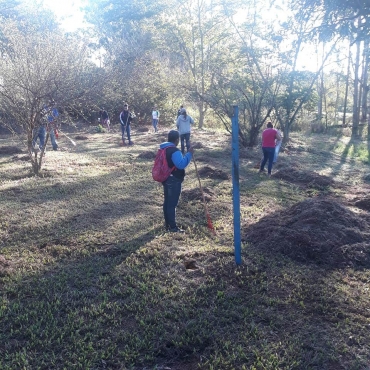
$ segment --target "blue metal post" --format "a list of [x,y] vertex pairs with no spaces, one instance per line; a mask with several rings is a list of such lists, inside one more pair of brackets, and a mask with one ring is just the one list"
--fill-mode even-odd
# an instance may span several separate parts
[[234,113],[232,119],[232,170],[233,192],[233,200],[234,222],[234,237],[235,259],[237,265],[241,265],[241,245],[240,222],[240,200],[239,177],[239,130],[238,115],[239,111],[238,106],[233,106]]

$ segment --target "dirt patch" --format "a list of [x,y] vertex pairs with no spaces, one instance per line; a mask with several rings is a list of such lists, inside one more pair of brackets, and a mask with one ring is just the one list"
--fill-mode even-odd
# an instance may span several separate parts
[[147,151],[140,153],[137,157],[137,158],[150,159],[154,159],[156,155],[157,154],[151,151]]
[[221,170],[209,166],[205,166],[199,170],[199,173],[200,177],[204,177],[214,179],[228,180],[229,179],[229,175],[225,172]]
[[[186,190],[181,193],[181,197],[183,201],[201,201],[203,200],[201,190],[198,188],[194,188],[196,189]],[[203,187],[204,196],[206,201],[211,201],[215,195],[213,191],[207,187]]]
[[89,138],[87,136],[83,135],[76,135],[75,138],[77,140],[88,140]]
[[15,146],[2,146],[4,147],[0,147],[0,155],[4,155],[9,154],[9,155],[18,154],[22,153],[22,150],[19,148]]
[[353,264],[370,265],[370,259],[369,226],[365,220],[345,207],[331,200],[315,199],[308,199],[279,214],[269,215],[256,224],[245,230],[245,239],[262,249],[280,252],[297,261],[304,262],[315,262],[319,264],[328,264],[334,267]]
[[273,174],[273,177],[289,182],[294,183],[305,185],[310,188],[323,189],[334,184],[334,180],[332,178],[309,171],[300,171],[296,169],[289,167],[283,167]]

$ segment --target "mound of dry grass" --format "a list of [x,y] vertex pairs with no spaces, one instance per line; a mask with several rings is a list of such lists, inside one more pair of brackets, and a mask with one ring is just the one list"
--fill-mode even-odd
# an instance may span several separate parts
[[360,216],[334,201],[323,199],[308,199],[282,212],[266,216],[256,224],[245,230],[246,239],[260,248],[285,254],[294,260],[302,262],[315,262],[319,264],[328,264],[334,267],[359,263],[368,265],[370,261],[370,243],[366,243],[369,239],[369,224]]

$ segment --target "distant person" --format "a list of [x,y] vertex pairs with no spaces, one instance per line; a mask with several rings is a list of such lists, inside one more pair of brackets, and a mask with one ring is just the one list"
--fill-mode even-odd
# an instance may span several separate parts
[[264,130],[262,134],[262,144],[263,158],[261,162],[259,173],[264,172],[264,166],[268,160],[268,176],[271,176],[272,167],[275,153],[275,146],[276,140],[282,140],[281,136],[277,130],[273,128],[272,122],[267,122],[267,129]]
[[54,151],[58,151],[58,144],[56,140],[57,128],[57,119],[59,115],[59,113],[56,107],[54,101],[50,106],[47,118],[48,122],[48,130],[50,137],[52,145]]
[[110,121],[109,116],[107,112],[104,108],[102,108],[99,113],[99,116],[100,122],[103,127],[105,126],[107,127],[107,131],[110,132]]
[[[276,139],[276,143],[274,157],[273,163],[276,163],[277,161],[277,160],[282,143],[282,139]],[[281,138],[282,136],[282,135],[280,131],[278,130],[277,131],[279,134]]]
[[120,114],[120,119],[122,134],[122,142],[124,146],[125,144],[125,132],[126,132],[129,146],[134,144],[131,140],[131,134],[130,125],[131,123],[134,119],[135,115],[131,112],[130,113],[128,104],[124,104],[123,110]]
[[168,134],[168,141],[159,145],[161,149],[166,148],[166,158],[169,167],[176,167],[166,181],[163,182],[164,196],[163,210],[166,230],[172,232],[182,233],[185,231],[178,227],[176,221],[176,209],[181,193],[182,185],[185,175],[185,169],[191,161],[194,150],[190,147],[187,154],[184,157],[177,147],[179,143],[179,131],[171,130]]
[[58,150],[58,144],[56,140],[56,132],[57,128],[56,124],[56,120],[59,115],[58,109],[54,106],[55,102],[51,101],[48,105],[45,105],[41,113],[41,118],[39,128],[38,126],[37,131],[32,143],[34,148],[36,147],[37,143],[37,139],[39,139],[39,149],[45,151],[44,145],[45,147],[46,134],[48,131],[51,141],[54,152]]
[[184,108],[183,105],[181,105],[177,112],[177,118],[180,116],[182,108],[183,109]]
[[154,132],[157,132],[158,130],[157,125],[158,127],[159,117],[160,115],[158,109],[157,111],[157,107],[153,107],[152,112],[152,123],[154,130]]
[[176,125],[180,135],[181,143],[181,151],[184,155],[185,149],[185,142],[187,151],[189,151],[190,145],[190,140],[191,124],[194,124],[194,121],[192,117],[188,115],[185,108],[182,108],[180,114],[177,119]]

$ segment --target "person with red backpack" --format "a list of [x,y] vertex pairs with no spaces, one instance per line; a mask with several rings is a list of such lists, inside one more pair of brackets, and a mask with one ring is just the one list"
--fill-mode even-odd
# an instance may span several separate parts
[[177,147],[179,143],[180,136],[178,131],[172,130],[168,134],[168,141],[160,144],[160,151],[165,149],[165,158],[168,167],[172,169],[169,174],[168,178],[162,182],[164,193],[164,198],[163,209],[166,231],[173,232],[183,233],[184,231],[176,225],[176,209],[180,196],[183,182],[185,175],[185,169],[189,164],[192,158],[194,150],[191,146],[188,151],[184,156],[182,153]]

